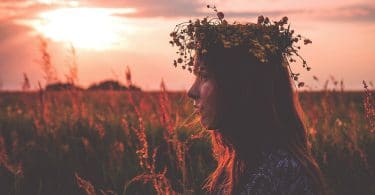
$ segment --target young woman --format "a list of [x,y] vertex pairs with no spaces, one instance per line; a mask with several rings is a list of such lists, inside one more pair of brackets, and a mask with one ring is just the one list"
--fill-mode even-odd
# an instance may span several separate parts
[[206,187],[209,192],[226,192],[226,194],[276,194],[322,194],[322,187],[321,174],[318,166],[310,153],[307,143],[306,130],[301,119],[298,103],[292,85],[287,67],[282,66],[282,57],[276,58],[268,64],[262,64],[247,54],[246,50],[241,48],[231,49],[216,47],[210,50],[205,57],[197,57],[195,67],[204,64],[207,68],[196,74],[196,80],[187,94],[194,100],[194,105],[200,115],[202,125],[211,131],[214,152],[219,165],[207,180]]
[[[287,17],[273,24],[263,17],[258,18],[258,24],[230,25],[223,19],[223,14],[218,11],[219,22],[211,23],[206,19],[194,23],[190,21],[184,28],[179,28],[170,34],[173,38],[172,45],[176,45],[180,48],[179,53],[185,56],[186,61],[180,58],[175,61],[175,65],[185,62],[184,69],[190,65],[190,71],[196,75],[195,81],[188,92],[188,96],[194,100],[194,107],[199,114],[201,123],[211,134],[214,155],[218,163],[216,168],[208,178],[204,186],[209,194],[299,194],[325,194],[321,171],[309,150],[306,129],[301,118],[301,111],[293,87],[294,82],[291,77],[298,81],[298,74],[292,73],[287,60],[293,52],[298,56],[297,50],[293,43],[298,41],[302,36],[293,37],[294,31],[283,27],[287,22]],[[192,51],[186,49],[195,50],[195,57],[189,59],[186,55]],[[303,67],[308,66],[303,59]],[[312,42],[306,39],[304,44]]]

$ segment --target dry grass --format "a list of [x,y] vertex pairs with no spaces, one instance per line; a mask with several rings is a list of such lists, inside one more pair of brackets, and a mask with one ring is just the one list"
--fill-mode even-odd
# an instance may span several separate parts
[[[191,194],[202,193],[201,186],[204,179],[216,165],[212,155],[208,136],[194,119],[191,103],[184,93],[168,93],[164,85],[159,93],[104,91],[93,92],[77,91],[53,92],[5,93],[1,93],[0,106],[5,109],[0,110],[0,156],[1,160],[0,173],[2,194],[79,194]],[[301,102],[306,114],[306,122],[313,151],[333,190],[339,194],[370,194],[374,192],[371,182],[374,178],[374,134],[372,130],[371,117],[366,106],[374,100],[369,99],[370,90],[360,93],[327,90],[319,92],[300,93]]]

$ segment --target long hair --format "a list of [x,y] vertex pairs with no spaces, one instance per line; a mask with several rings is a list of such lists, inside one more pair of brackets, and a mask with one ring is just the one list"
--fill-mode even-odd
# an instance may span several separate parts
[[197,56],[198,60],[202,60],[208,71],[213,77],[216,84],[218,117],[216,118],[219,129],[211,131],[212,142],[214,155],[217,161],[217,167],[207,179],[204,187],[210,195],[219,192],[232,195],[246,181],[245,172],[253,170],[260,165],[261,151],[275,147],[287,150],[299,161],[304,169],[312,179],[315,187],[320,194],[324,194],[324,184],[322,175],[319,168],[310,151],[305,127],[302,120],[302,114],[289,72],[281,53],[276,55],[266,63],[262,63],[248,53],[248,49],[241,47],[227,49],[221,46],[216,45],[211,47],[205,55]]

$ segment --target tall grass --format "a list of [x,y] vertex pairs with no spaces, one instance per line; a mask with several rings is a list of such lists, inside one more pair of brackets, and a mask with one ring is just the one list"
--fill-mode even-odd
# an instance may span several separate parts
[[[201,186],[205,178],[217,165],[213,158],[208,135],[195,120],[191,103],[184,93],[168,93],[163,83],[160,92],[78,91],[48,92],[44,91],[23,93],[2,93],[0,99],[0,125],[0,162],[1,194],[202,194]],[[366,118],[365,93],[327,90],[319,92],[305,92],[300,94],[301,103],[306,115],[306,121],[309,131],[309,138],[313,151],[334,194],[373,194],[375,190],[372,184],[374,178],[374,134],[372,130],[371,121]]]

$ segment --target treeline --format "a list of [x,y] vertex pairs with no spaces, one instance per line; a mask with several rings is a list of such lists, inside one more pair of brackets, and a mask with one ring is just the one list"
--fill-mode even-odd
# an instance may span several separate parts
[[45,87],[45,90],[49,91],[53,91],[72,90],[124,90],[141,91],[140,87],[134,85],[130,85],[126,86],[122,84],[118,81],[112,80],[106,80],[91,85],[87,88],[83,88],[72,83],[66,83],[60,82],[49,84]]

